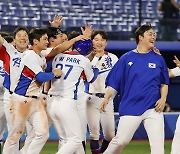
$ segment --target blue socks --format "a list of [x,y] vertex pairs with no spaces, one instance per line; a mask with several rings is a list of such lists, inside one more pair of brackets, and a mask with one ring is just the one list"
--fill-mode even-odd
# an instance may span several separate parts
[[100,154],[100,150],[98,140],[90,140],[90,146],[92,154]]
[[104,139],[103,140],[100,150],[100,153],[103,153],[107,148],[110,142]]

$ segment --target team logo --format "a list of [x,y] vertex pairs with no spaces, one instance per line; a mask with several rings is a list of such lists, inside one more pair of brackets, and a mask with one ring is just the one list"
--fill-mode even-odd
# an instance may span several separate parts
[[156,64],[154,63],[149,63],[148,66],[150,68],[156,68]]
[[21,59],[20,57],[17,57],[12,59],[13,63],[13,67],[14,66],[20,67]]
[[128,62],[128,65],[131,66],[133,65],[133,62]]

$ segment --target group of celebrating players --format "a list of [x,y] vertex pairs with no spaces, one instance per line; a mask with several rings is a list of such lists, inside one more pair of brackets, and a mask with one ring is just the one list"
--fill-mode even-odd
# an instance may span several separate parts
[[[154,31],[150,25],[142,25],[135,31],[137,48],[125,54],[118,60],[117,56],[104,50],[107,44],[107,33],[103,30],[93,30],[92,25],[86,25],[84,29],[81,27],[81,33],[74,31],[68,34],[59,27],[63,19],[61,15],[55,15],[54,20],[50,22],[51,27],[45,28],[34,28],[29,31],[24,27],[20,26],[13,32],[13,44],[9,43],[0,35],[0,59],[2,62],[1,72],[3,84],[1,94],[2,100],[0,103],[0,139],[2,139],[4,128],[7,120],[8,131],[8,135],[3,148],[3,154],[39,154],[47,140],[49,136],[49,127],[53,124],[58,135],[59,139],[58,154],[85,154],[87,124],[90,132],[90,146],[92,154],[119,154],[132,138],[135,131],[142,121],[148,134],[151,150],[151,154],[164,154],[164,128],[163,111],[168,91],[169,77],[174,77],[180,75],[180,62],[176,57],[175,62],[178,67],[168,70],[165,61],[154,46],[156,38]],[[120,95],[121,99],[119,110],[120,118],[118,128],[115,136],[113,100],[116,94]],[[180,129],[177,124],[176,131],[172,146],[172,154],[176,154],[180,151],[178,145]],[[26,139],[23,147],[19,149],[19,141],[24,131],[26,134]],[[99,142],[100,123],[102,127],[104,138],[100,147]]]

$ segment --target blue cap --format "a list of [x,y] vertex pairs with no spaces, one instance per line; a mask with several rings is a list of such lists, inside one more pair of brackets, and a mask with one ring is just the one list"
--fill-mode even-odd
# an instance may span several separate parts
[[92,42],[89,38],[89,40],[80,40],[76,42],[75,41],[74,47],[79,53],[85,56],[89,54],[92,50],[93,48]]

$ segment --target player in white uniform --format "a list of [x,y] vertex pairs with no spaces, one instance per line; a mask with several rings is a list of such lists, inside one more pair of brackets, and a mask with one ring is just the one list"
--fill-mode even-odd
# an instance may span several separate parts
[[167,66],[162,56],[155,53],[152,49],[154,45],[156,38],[154,31],[150,25],[142,25],[135,32],[136,36],[137,48],[128,52],[121,57],[112,69],[108,75],[106,79],[106,84],[108,87],[102,105],[101,109],[105,111],[108,104],[108,100],[113,98],[117,92],[121,97],[121,101],[119,106],[119,110],[120,118],[116,135],[112,140],[109,145],[104,154],[120,154],[125,146],[129,143],[132,138],[134,133],[142,121],[148,135],[151,150],[151,154],[164,154],[164,118],[162,112],[164,108],[168,90],[169,79]]
[[16,73],[19,73],[19,77],[14,81],[16,82],[11,82],[12,86],[14,87],[14,91],[11,97],[10,106],[10,115],[8,125],[10,125],[10,129],[8,131],[8,136],[3,149],[3,154],[8,154],[14,152],[15,145],[18,141],[23,133],[27,119],[31,125],[32,125],[36,135],[29,147],[27,151],[28,154],[40,153],[41,150],[45,143],[48,138],[49,134],[47,118],[46,114],[41,102],[42,101],[39,97],[39,93],[41,85],[41,83],[52,79],[56,76],[62,75],[60,69],[53,70],[53,72],[48,73],[44,73],[43,70],[45,67],[45,62],[43,58],[41,58],[40,52],[44,49],[46,49],[48,44],[47,29],[32,29],[29,35],[30,42],[33,50],[28,50],[22,60],[22,64],[19,71]]
[[[20,65],[21,65],[21,59],[24,55],[24,53],[27,49],[28,45],[28,32],[26,28],[21,26],[16,29],[15,30],[13,34],[15,46],[10,44],[0,36],[0,44],[1,48],[0,53],[1,51],[0,58],[3,62],[5,73],[4,81],[3,85],[5,88],[4,99],[3,97],[4,110],[7,121],[7,123],[9,118],[10,112],[10,96],[11,96],[10,92],[13,92],[14,89],[13,88],[11,85],[14,81],[10,82],[11,79],[13,79],[17,78]],[[14,152],[15,153],[17,153],[16,150],[18,151],[18,146],[17,144],[17,148]],[[8,128],[10,127],[8,124]],[[11,77],[10,75],[11,73]]]
[[[179,154],[180,152],[180,145],[179,147],[180,139],[180,116],[179,116],[176,123],[176,127],[172,143],[171,152],[171,154]],[[180,76],[180,62],[176,56],[175,57],[174,63],[175,61],[176,65],[178,66],[172,69],[169,69],[169,76],[172,78],[178,76]]]
[[[110,104],[109,102],[107,112],[101,112],[100,107],[102,100],[103,100],[106,88],[105,85],[105,80],[107,75],[117,61],[118,60],[117,56],[111,53],[104,51],[105,48],[107,44],[107,35],[105,31],[103,30],[95,30],[92,35],[91,38],[93,43],[93,47],[94,49],[89,58],[92,59],[91,64],[93,65],[99,60],[102,64],[102,69],[101,69],[97,78],[93,83],[89,84],[87,84],[86,92],[89,93],[88,99],[87,102],[87,115],[88,125],[90,133],[90,145],[92,153],[95,154],[103,153],[103,151],[107,148],[108,144],[114,136],[115,132],[114,123],[114,112],[113,103],[112,99]],[[101,124],[103,132],[104,138],[101,148],[100,150],[99,146],[99,142],[100,124]]]
[[51,82],[51,87],[48,93],[49,99],[52,103],[50,110],[50,115],[52,119],[57,130],[59,129],[64,131],[66,136],[66,143],[58,150],[57,154],[65,153],[72,154],[78,150],[78,153],[85,153],[83,148],[80,149],[82,143],[81,134],[82,134],[81,130],[81,126],[78,114],[76,102],[78,99],[77,92],[78,94],[78,87],[80,80],[80,76],[83,70],[85,75],[88,82],[92,81],[96,78],[94,74],[98,75],[98,70],[93,71],[90,61],[84,56],[79,54],[83,49],[86,53],[92,50],[92,44],[89,39],[85,41],[79,41],[74,44],[73,52],[67,52],[63,54],[60,54],[55,57],[53,61],[52,68],[61,68],[64,74],[58,79],[53,79]]
[[4,110],[3,100],[4,90],[3,84],[4,78],[4,72],[3,63],[4,62],[0,61],[0,154],[1,154],[2,138],[3,140],[4,129],[6,124],[6,120]]
[[[77,41],[82,39],[86,38],[91,28],[90,24],[85,27],[85,30],[82,29],[83,35],[77,37],[69,41],[65,41],[66,39],[65,35],[63,35],[63,41],[61,40],[61,36],[62,34],[60,29],[58,28],[52,27],[48,28],[48,29],[47,33],[49,38],[49,48],[46,49],[48,50],[43,50],[43,52],[41,54],[46,57],[47,57],[48,61],[52,59],[55,55],[68,49]],[[34,135],[32,131],[31,134],[32,135],[28,135],[23,148],[21,151],[22,153],[26,153],[27,150],[31,142],[34,137],[35,133]],[[51,121],[50,117],[48,115],[49,127],[52,124]],[[46,105],[44,105],[48,110],[49,108],[51,103],[48,103],[46,107]],[[45,97],[43,96],[43,104],[46,104],[46,100],[44,100]],[[41,96],[42,98],[42,93]]]

